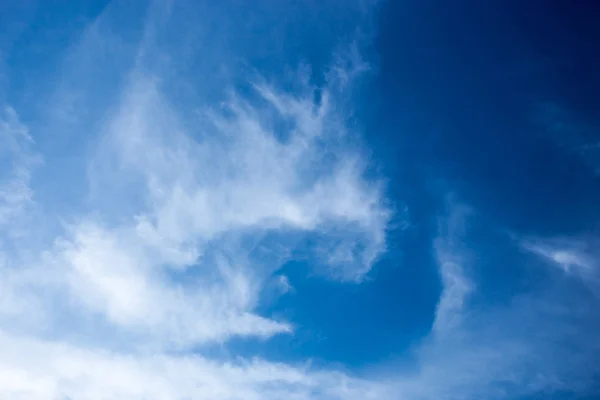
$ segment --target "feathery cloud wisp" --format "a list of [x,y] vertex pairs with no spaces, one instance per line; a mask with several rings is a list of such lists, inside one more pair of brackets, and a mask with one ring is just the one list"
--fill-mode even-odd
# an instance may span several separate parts
[[[107,15],[102,15],[92,24],[66,58],[76,73],[62,75],[61,85],[51,99],[77,98],[80,104],[60,113],[61,102],[54,104],[48,126],[82,127],[90,131],[87,141],[92,147],[72,150],[88,152],[86,182],[55,182],[59,191],[61,185],[77,185],[91,188],[85,204],[74,197],[72,211],[59,216],[61,224],[48,235],[49,241],[22,246],[23,258],[3,250],[1,306],[0,310],[1,394],[15,398],[216,398],[373,398],[380,389],[374,382],[363,382],[339,372],[274,363],[264,360],[212,360],[201,355],[203,346],[225,343],[233,337],[262,339],[293,332],[292,323],[260,315],[257,310],[263,288],[292,253],[299,236],[318,236],[320,246],[310,249],[312,262],[336,279],[360,282],[385,248],[385,233],[389,215],[383,201],[382,183],[364,178],[366,164],[357,147],[349,145],[345,112],[337,98],[361,69],[351,61],[333,66],[327,85],[317,88],[301,75],[297,91],[285,92],[259,78],[246,91],[238,89],[217,106],[174,104],[151,58],[161,52],[153,42],[160,26],[150,15],[134,69],[111,98],[110,90],[89,82],[83,86],[98,93],[102,100],[71,92],[86,76],[85,69],[95,69],[95,50],[122,52],[122,45],[108,46],[106,42],[117,37],[94,34],[108,29]],[[40,132],[28,131],[9,108],[2,119],[2,139],[15,162],[2,182],[0,224],[11,224],[26,211],[36,192],[30,181],[34,160],[30,141]],[[41,221],[23,221],[23,230],[32,232]],[[15,237],[2,235],[3,247],[14,244]],[[43,210],[45,197],[36,198]]]

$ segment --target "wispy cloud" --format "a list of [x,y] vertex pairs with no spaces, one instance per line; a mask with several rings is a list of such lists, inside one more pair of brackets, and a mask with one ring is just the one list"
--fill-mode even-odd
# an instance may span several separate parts
[[30,187],[30,182],[32,170],[41,159],[31,149],[33,140],[28,131],[26,126],[21,123],[18,115],[14,109],[5,106],[1,111],[0,118],[0,153],[2,161],[1,165],[3,172],[0,176],[0,227],[7,229],[9,225],[14,224],[16,218],[23,215],[26,208],[33,203],[33,193]]
[[433,329],[436,334],[442,335],[457,325],[462,317],[464,304],[473,289],[473,285],[463,272],[464,264],[468,262],[468,252],[465,248],[465,234],[467,218],[471,211],[467,206],[451,204],[452,200],[448,200],[450,209],[447,216],[440,218],[438,225],[439,236],[435,239],[434,248],[443,287],[440,299],[437,306]]
[[600,291],[600,271],[599,267],[600,259],[600,242],[598,238],[588,235],[584,235],[577,237],[529,238],[523,238],[520,245],[526,250],[536,255],[549,265],[557,268],[564,272],[567,277],[576,278],[596,292]]
[[548,240],[536,239],[528,239],[523,241],[522,245],[525,249],[534,253],[551,262],[563,270],[567,273],[585,273],[596,268],[597,261],[593,254],[593,244],[588,243],[584,240],[572,239],[552,239]]
[[[287,230],[320,231],[326,241],[328,231],[340,223],[349,228],[350,238],[338,232],[333,250],[344,247],[347,257],[323,261],[344,267],[341,279],[360,279],[383,249],[388,212],[380,205],[380,186],[365,182],[355,154],[347,153],[345,148],[329,142],[330,132],[327,103],[314,104],[310,92],[300,99],[281,94],[263,86],[257,88],[266,104],[295,122],[287,142],[277,138],[264,114],[248,102],[237,99],[226,105],[227,114],[208,113],[200,141],[180,129],[177,117],[161,96],[155,83],[138,79],[124,91],[122,105],[107,126],[103,142],[89,173],[96,190],[102,190],[102,184],[118,185],[120,180],[137,181],[143,194],[138,213],[130,216],[124,225],[102,220],[101,210],[91,219],[86,217],[70,225],[46,257],[63,279],[70,296],[91,312],[101,312],[111,323],[152,332],[171,329],[190,337],[184,341],[225,339],[229,334],[255,334],[262,336],[288,331],[290,327],[249,314],[257,299],[261,266],[249,258],[253,244],[247,237],[275,230],[285,235]],[[183,274],[188,269],[210,271],[217,280],[198,290],[205,281],[169,283],[168,270]],[[221,254],[233,239],[239,247],[231,254]],[[324,157],[333,157],[326,164]],[[267,267],[275,271],[276,264]]]
[[[73,212],[61,215],[62,225],[43,246],[30,247],[26,261],[3,250],[0,320],[0,395],[15,398],[71,398],[75,399],[130,398],[264,399],[273,398],[379,398],[380,386],[334,371],[274,363],[262,359],[212,360],[203,356],[203,346],[225,343],[234,336],[266,340],[274,335],[293,333],[293,323],[259,315],[257,307],[263,291],[292,252],[298,237],[314,235],[320,244],[309,250],[313,264],[335,279],[357,282],[363,279],[385,248],[386,227],[391,214],[384,204],[382,183],[365,178],[366,163],[357,147],[351,146],[344,108],[338,98],[365,67],[355,51],[335,62],[324,86],[313,86],[301,72],[295,91],[282,91],[276,83],[255,76],[243,90],[234,90],[218,104],[175,104],[167,92],[157,55],[171,56],[155,44],[164,16],[152,9],[131,71],[114,73],[128,78],[114,92],[87,78],[89,70],[97,71],[98,51],[122,55],[122,42],[109,46],[110,38],[97,33],[107,29],[106,15],[97,18],[67,55],[60,85],[49,97],[53,107],[48,118],[53,131],[64,126],[69,136],[75,127],[90,131],[87,141],[93,148],[73,148],[87,153],[87,182],[55,182],[59,185],[90,186],[84,208],[73,198]],[[33,137],[12,109],[6,109],[1,123],[3,146],[14,160],[1,186],[0,224],[6,225],[25,212],[35,193],[30,184]],[[282,292],[292,289],[287,280],[279,277]],[[34,230],[38,221],[28,221],[27,229]]]
[[581,394],[596,390],[594,382],[600,372],[593,359],[600,349],[595,343],[590,326],[600,322],[586,303],[574,302],[559,289],[522,294],[515,293],[507,303],[496,304],[486,301],[486,293],[478,291],[473,275],[481,266],[481,260],[496,258],[497,254],[481,253],[472,232],[479,216],[474,210],[457,202],[452,198],[447,204],[447,215],[439,219],[439,229],[434,248],[443,285],[431,333],[415,350],[417,366],[413,375],[395,377],[394,387],[400,398],[436,398],[459,399],[483,398],[494,399],[517,398],[542,393],[549,396],[561,392]]
[[258,359],[223,363],[209,360],[197,355],[177,356],[165,354],[127,354],[77,347],[66,344],[11,337],[1,334],[0,339],[0,393],[16,399],[51,399],[55,398],[96,399],[122,398],[127,399],[258,399],[379,399],[384,392],[378,385],[354,379],[338,372],[312,370],[307,367],[265,362]]
[[[24,124],[15,110],[7,107],[0,115],[0,330],[0,397],[15,399],[324,399],[491,399],[567,390],[575,393],[590,386],[599,369],[591,362],[600,352],[588,336],[589,313],[575,316],[565,298],[555,302],[549,293],[514,297],[507,305],[482,304],[474,271],[482,258],[495,256],[480,252],[469,231],[475,211],[449,200],[432,246],[442,286],[430,333],[413,348],[407,368],[357,376],[330,365],[270,361],[258,353],[253,357],[215,357],[210,346],[228,346],[235,339],[268,341],[277,335],[294,335],[295,323],[260,311],[265,295],[281,296],[295,288],[280,268],[298,254],[321,275],[349,284],[361,284],[387,248],[388,223],[392,217],[383,181],[369,171],[369,161],[355,139],[348,96],[356,79],[369,68],[355,43],[336,53],[317,85],[305,68],[283,79],[248,72],[233,61],[248,43],[235,43],[246,31],[224,38],[227,28],[211,27],[211,17],[172,20],[176,3],[155,2],[138,28],[119,30],[114,3],[85,28],[67,51],[53,89],[39,97],[49,103],[39,121]],[[48,191],[38,194],[35,183],[46,178],[38,153],[59,148],[82,156],[56,167],[65,178],[52,181],[57,192],[76,185],[85,196],[68,198],[57,216],[43,213]],[[525,247],[570,272],[596,269],[595,251],[566,242],[533,241]],[[28,235],[55,218],[61,220],[40,238],[31,241]],[[61,143],[34,148],[34,139],[50,136]],[[194,35],[187,35],[190,26],[202,25]],[[61,156],[49,154],[48,167]],[[200,14],[212,12],[202,4]],[[68,168],[86,172],[69,174]]]

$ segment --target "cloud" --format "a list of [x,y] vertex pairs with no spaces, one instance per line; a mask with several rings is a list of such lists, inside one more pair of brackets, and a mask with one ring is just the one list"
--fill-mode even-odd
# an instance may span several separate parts
[[281,293],[286,294],[284,293],[294,292],[294,288],[290,282],[288,277],[285,275],[278,275],[275,280],[276,284],[276,285],[279,289]]
[[[364,167],[358,157],[331,139],[332,134],[343,138],[344,127],[331,117],[328,102],[314,103],[312,89],[298,98],[274,91],[271,87],[259,86],[255,89],[269,109],[265,112],[237,96],[222,105],[222,111],[208,110],[198,123],[200,140],[194,141],[181,131],[177,117],[165,102],[154,82],[143,79],[126,92],[121,109],[108,128],[106,145],[109,156],[103,153],[95,165],[101,164],[103,159],[118,163],[119,173],[128,172],[138,178],[147,196],[148,212],[139,218],[148,235],[157,235],[162,241],[180,243],[191,237],[206,241],[233,230],[287,228],[307,231],[325,228],[328,223],[356,226],[357,234],[364,236],[365,249],[348,260],[350,264],[370,266],[376,257],[384,248],[384,233],[389,213],[381,204],[381,187],[376,183],[369,183],[362,179]],[[287,119],[292,123],[287,141],[280,140],[273,129],[279,117]],[[120,176],[109,176],[111,183]],[[273,111],[278,113],[274,118],[269,115]]]
[[[293,289],[278,269],[290,258],[301,239],[312,238],[319,244],[305,250],[313,265],[334,279],[360,283],[386,248],[386,230],[391,214],[385,205],[382,182],[366,178],[367,163],[358,146],[353,146],[343,96],[365,66],[354,49],[349,60],[336,59],[324,85],[314,86],[302,70],[295,77],[294,90],[282,90],[279,82],[254,75],[239,88],[227,80],[220,83],[231,88],[217,101],[180,102],[173,98],[169,84],[174,83],[161,62],[174,55],[156,43],[166,24],[158,6],[151,8],[134,62],[127,64],[128,43],[111,30],[113,5],[94,21],[68,51],[56,91],[41,96],[51,100],[47,128],[74,153],[85,154],[84,165],[73,164],[69,167],[85,170],[86,181],[75,181],[82,175],[64,173],[65,179],[54,182],[58,191],[71,186],[88,187],[86,198],[71,198],[45,241],[19,243],[20,256],[5,250],[17,243],[14,236],[2,237],[0,333],[0,397],[93,399],[124,398],[321,399],[379,398],[382,388],[376,382],[364,381],[333,369],[317,369],[254,359],[209,359],[203,350],[212,345],[223,345],[235,337],[265,341],[277,334],[293,334],[293,321],[276,320],[257,311],[263,292],[276,275],[282,292]],[[38,196],[32,183],[33,166],[39,161],[31,148],[40,126],[24,127],[15,111],[7,108],[2,119],[2,145],[13,161],[0,186],[0,226],[13,226],[16,219],[33,215],[29,208],[35,196],[42,212],[47,198]],[[56,216],[40,212],[38,220],[23,219],[23,230],[30,233]],[[106,86],[88,78],[94,76],[126,78],[105,80]],[[107,71],[99,71],[111,53],[115,57]],[[83,136],[65,140],[80,129]],[[49,153],[48,166],[57,159]],[[44,180],[44,169],[35,172]],[[46,144],[42,150],[56,150]]]
[[15,399],[44,399],[65,398],[94,400],[119,398],[128,399],[245,399],[381,399],[382,390],[378,385],[351,378],[341,373],[315,370],[306,367],[267,362],[256,359],[222,363],[209,360],[197,355],[139,354],[126,354],[74,347],[65,343],[26,339],[0,334],[0,394]]
[[549,261],[557,266],[567,273],[583,273],[595,269],[597,261],[590,252],[593,251],[589,244],[577,239],[553,239],[549,240],[533,239],[525,239],[522,244],[525,249],[534,253]]
[[[310,148],[311,161],[320,148],[305,137],[299,150],[292,134],[287,141],[258,136],[266,135],[249,102],[236,104],[246,112],[208,113],[209,126],[219,125],[208,138],[225,136],[216,144],[208,139],[197,140],[177,129],[178,120],[152,89],[132,103],[130,89],[125,90],[124,105],[106,125],[105,136],[88,174],[96,190],[122,179],[144,194],[133,216],[107,221],[101,213],[73,217],[35,263],[1,271],[13,300],[2,300],[0,347],[0,393],[11,398],[134,399],[192,398],[255,399],[436,399],[503,398],[555,392],[583,393],[589,390],[599,372],[591,361],[598,353],[588,330],[589,313],[573,316],[572,305],[554,302],[556,294],[540,293],[530,296],[516,296],[509,304],[498,306],[472,304],[477,287],[468,272],[482,256],[478,251],[469,229],[476,215],[472,209],[449,200],[446,217],[440,218],[433,246],[443,287],[430,335],[414,348],[415,363],[403,372],[392,370],[383,377],[356,377],[332,368],[272,362],[261,358],[212,359],[203,355],[202,346],[240,336],[266,339],[276,334],[292,334],[294,324],[257,315],[254,307],[266,285],[289,254],[285,237],[292,232],[333,237],[333,249],[378,237],[369,230],[388,212],[371,204],[380,189],[360,180],[357,169],[347,167],[312,169],[311,179],[304,179],[302,159],[294,160],[291,154]],[[370,266],[358,250],[336,260],[361,271]],[[250,132],[253,153],[249,154],[235,138],[234,132]],[[340,206],[334,195],[341,193],[351,206]],[[255,192],[257,183],[272,188],[272,193]],[[261,208],[263,197],[278,207]],[[352,226],[349,238],[337,230]],[[292,204],[297,211],[290,213],[281,204]],[[285,238],[273,242],[265,232]],[[338,181],[351,189],[339,190]],[[313,194],[324,189],[327,197]],[[303,203],[309,197],[314,209]],[[223,179],[227,185],[213,186]],[[239,192],[246,203],[236,199]]]
[[600,322],[589,299],[574,299],[561,287],[526,293],[514,293],[506,304],[488,301],[486,292],[481,292],[475,283],[474,276],[481,276],[482,260],[499,259],[500,255],[480,250],[474,228],[483,223],[475,210],[458,202],[452,197],[446,201],[446,215],[439,218],[438,235],[434,242],[434,249],[442,283],[442,289],[430,335],[414,348],[415,367],[408,373],[394,376],[392,386],[397,398],[416,399],[460,399],[483,398],[493,399],[520,398],[541,394],[551,396],[559,393],[582,394],[596,393],[598,389],[595,383],[600,372],[594,360],[600,350],[593,333]]
[[[358,279],[367,272],[384,246],[385,230],[389,213],[381,206],[381,186],[364,181],[357,156],[329,141],[330,132],[327,103],[315,104],[309,96],[297,98],[279,93],[266,86],[256,88],[267,105],[294,122],[288,142],[278,139],[262,112],[247,101],[235,99],[226,105],[227,113],[207,112],[200,141],[181,130],[177,116],[162,97],[155,83],[148,79],[137,79],[124,91],[122,104],[106,127],[102,144],[89,171],[94,190],[102,191],[102,185],[120,185],[119,181],[132,182],[143,194],[138,212],[117,225],[102,219],[102,210],[95,210],[95,217],[76,218],[44,257],[45,273],[56,275],[52,280],[68,294],[70,304],[92,313],[101,313],[108,323],[136,332],[148,332],[162,340],[178,342],[182,345],[214,340],[223,340],[232,335],[254,335],[266,337],[279,332],[290,332],[289,325],[268,320],[252,314],[264,277],[277,269],[278,265],[265,266],[250,256],[255,242],[247,240],[273,230],[285,236],[288,231],[317,232],[326,240],[329,231],[341,223],[352,235],[337,232],[333,249],[343,248],[348,255],[342,259],[328,259],[323,261],[343,270],[342,278]],[[170,273],[184,275],[196,270],[207,274],[194,282],[182,282],[170,277]],[[334,158],[326,163],[325,156]]]
[[559,268],[566,276],[575,278],[581,281],[591,289],[597,293],[600,288],[600,271],[599,266],[600,254],[598,250],[600,244],[597,237],[586,235],[582,236],[543,238],[522,238],[521,245],[523,249],[536,255],[543,260],[549,265]]
[[15,110],[10,107],[4,107],[0,113],[0,154],[2,158],[2,166],[3,172],[0,176],[0,227],[7,229],[15,220],[23,215],[27,207],[33,203],[33,193],[30,187],[31,171],[40,160],[31,150],[33,140],[26,127],[21,123]]
[[[470,230],[474,210],[449,200],[433,245],[442,287],[431,330],[412,350],[407,368],[357,376],[333,366],[271,361],[257,352],[254,357],[215,357],[210,346],[229,346],[232,340],[267,341],[278,335],[294,335],[295,323],[263,313],[260,305],[271,288],[276,297],[295,290],[280,267],[298,257],[330,279],[360,285],[387,248],[386,237],[391,214],[383,181],[367,173],[370,167],[353,130],[349,98],[354,82],[369,68],[354,43],[336,55],[318,80],[303,67],[285,77],[250,73],[234,64],[235,52],[247,55],[244,26],[230,37],[220,37],[240,16],[211,31],[194,18],[181,18],[180,3],[167,6],[157,1],[142,22],[135,20],[119,31],[119,4],[113,3],[82,32],[67,51],[55,90],[40,97],[51,101],[41,123],[22,123],[16,111],[7,107],[0,120],[3,173],[0,177],[0,322],[0,397],[15,399],[255,399],[338,400],[502,398],[563,390],[578,393],[590,387],[599,370],[592,362],[599,352],[589,334],[590,315],[585,306],[551,292],[518,297],[501,306],[481,302],[475,273],[479,260],[496,256],[480,252]],[[592,252],[573,245],[559,251],[536,242],[538,253],[573,271],[593,266]],[[54,193],[76,186],[84,196],[70,196],[59,209],[60,224],[47,223],[57,217],[45,211],[49,191],[36,192],[36,184],[49,176],[46,168],[57,168],[64,179],[52,179]],[[82,155],[57,166],[56,146],[45,144],[34,150],[34,139],[47,134],[60,141],[65,153]],[[232,10],[221,10],[210,15],[216,22]],[[190,26],[202,25],[197,37],[188,35]],[[196,69],[194,53],[208,60]],[[51,231],[31,239],[42,226]],[[38,169],[40,152],[47,161]],[[134,35],[136,22],[145,27]]]
[[473,290],[473,285],[466,276],[463,270],[464,265],[467,261],[467,252],[464,248],[464,240],[466,219],[471,212],[469,208],[463,205],[450,204],[453,200],[449,200],[449,215],[440,219],[438,223],[439,234],[434,243],[434,249],[443,287],[441,296],[437,306],[433,329],[436,334],[440,335],[456,326],[459,322],[463,313],[464,304],[468,296]]

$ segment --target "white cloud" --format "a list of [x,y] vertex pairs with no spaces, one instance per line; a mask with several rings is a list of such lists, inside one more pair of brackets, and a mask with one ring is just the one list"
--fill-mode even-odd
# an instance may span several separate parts
[[41,400],[66,398],[79,400],[122,399],[229,399],[234,400],[261,399],[379,399],[384,390],[379,385],[355,379],[340,373],[315,370],[306,367],[267,362],[259,360],[240,360],[232,362],[214,362],[197,355],[139,354],[118,354],[110,351],[78,348],[64,343],[27,339],[0,334],[0,395],[15,399]]
[[0,119],[0,156],[2,171],[0,175],[0,227],[8,230],[10,225],[15,223],[17,218],[23,215],[25,209],[33,203],[33,195],[30,185],[31,171],[40,160],[30,149],[33,141],[25,125],[21,123],[15,110],[10,107],[5,107],[1,110]]
[[[205,345],[224,344],[234,336],[265,340],[276,334],[293,334],[293,321],[277,321],[255,311],[268,282],[290,255],[298,235],[316,235],[320,244],[311,250],[313,264],[322,264],[333,278],[360,282],[385,248],[385,233],[390,213],[383,204],[381,183],[364,179],[365,162],[357,148],[350,147],[343,108],[335,99],[364,66],[352,62],[332,68],[329,87],[313,88],[302,75],[299,91],[283,92],[274,84],[256,79],[251,93],[235,92],[217,107],[175,104],[166,92],[162,77],[148,62],[152,57],[139,56],[114,105],[109,89],[87,79],[91,70],[98,71],[96,51],[112,52],[109,40],[96,34],[107,29],[106,18],[101,17],[88,28],[66,58],[70,66],[60,77],[60,88],[48,98],[53,100],[48,126],[55,131],[63,124],[69,135],[76,128],[86,129],[88,145],[93,148],[87,169],[90,196],[84,202],[73,198],[73,211],[60,216],[63,225],[44,244],[24,245],[25,259],[2,250],[0,297],[0,397],[39,399],[65,398],[78,399],[204,399],[360,399],[379,398],[379,385],[353,378],[341,372],[274,363],[262,359],[211,360],[201,355]],[[0,225],[8,225],[27,212],[35,193],[30,186],[33,165],[32,136],[10,108],[2,118],[2,143],[15,161],[1,184]],[[147,34],[138,53],[157,55],[153,35]],[[33,233],[46,216],[36,221],[24,220],[24,229]],[[281,274],[279,288],[285,293],[293,288]],[[82,185],[86,182],[56,181],[56,191],[63,185]],[[98,94],[102,100],[73,89],[79,87]],[[15,244],[13,237],[2,238],[4,245]],[[118,40],[118,53],[126,46]],[[156,29],[149,20],[147,30]],[[91,151],[74,147],[72,151]]]
[[597,259],[591,252],[593,251],[593,244],[589,244],[586,240],[576,239],[564,239],[557,238],[548,240],[538,239],[524,239],[521,244],[523,248],[545,259],[560,268],[567,273],[585,274],[596,269]]
[[[385,230],[390,213],[381,205],[381,186],[377,183],[368,183],[362,177],[364,167],[358,157],[337,141],[345,129],[326,101],[315,105],[311,88],[299,97],[283,94],[263,85],[256,88],[266,105],[259,107],[237,96],[222,106],[222,111],[208,110],[196,123],[197,129],[186,134],[173,109],[168,105],[154,81],[142,78],[127,91],[120,110],[108,128],[104,151],[94,167],[106,171],[109,167],[101,165],[104,159],[119,163],[115,172],[104,178],[114,183],[124,172],[137,176],[147,195],[147,212],[139,218],[148,236],[178,246],[189,240],[205,242],[237,230],[292,229],[305,231],[330,229],[340,224],[349,226],[358,237],[350,241],[343,237],[339,245],[347,248],[348,257],[330,260],[332,264],[346,264],[343,275],[356,280],[367,272],[377,257],[385,248]],[[288,140],[281,140],[273,127],[282,117],[292,121]],[[192,140],[190,135],[196,135],[200,140]],[[364,247],[358,251],[355,242]]]
[[463,205],[452,204],[450,199],[448,206],[449,210],[448,215],[438,221],[438,236],[433,244],[442,284],[442,292],[437,306],[433,329],[437,335],[441,335],[455,327],[460,323],[465,302],[468,296],[473,290],[473,285],[463,272],[464,264],[468,262],[468,252],[464,248],[466,219],[471,212],[469,208]]
[[[531,336],[516,328],[523,321],[541,322],[539,305],[523,307],[526,302],[488,313],[470,309],[469,297],[476,289],[464,267],[471,262],[464,233],[465,217],[470,210],[452,205],[449,218],[440,222],[439,236],[434,245],[443,287],[431,333],[415,350],[415,366],[402,373],[392,369],[387,380],[365,375],[363,379],[327,366],[321,368],[254,358],[209,358],[206,351],[211,345],[227,345],[232,338],[267,340],[277,334],[294,334],[294,321],[277,320],[259,313],[257,308],[269,285],[276,283],[279,295],[294,289],[278,268],[292,256],[299,237],[312,237],[318,244],[307,250],[311,261],[336,280],[361,282],[386,248],[386,230],[390,216],[381,182],[365,178],[366,160],[352,142],[340,93],[367,67],[354,47],[330,68],[325,85],[316,89],[302,73],[292,90],[283,90],[277,82],[257,78],[221,101],[182,101],[169,86],[177,82],[164,70],[184,68],[155,44],[169,13],[158,4],[145,23],[147,29],[136,52],[133,72],[124,67],[131,43],[112,33],[111,19],[103,15],[87,29],[65,59],[70,66],[60,74],[60,88],[51,97],[52,130],[64,123],[70,132],[80,128],[88,150],[73,145],[72,151],[91,155],[87,169],[88,182],[55,181],[57,192],[69,185],[89,185],[89,198],[71,200],[61,226],[44,245],[23,242],[14,233],[36,231],[47,215],[30,218],[34,195],[31,174],[38,159],[30,148],[32,135],[9,108],[1,118],[1,150],[9,149],[11,167],[0,181],[0,229],[10,225],[11,234],[0,237],[5,247],[19,243],[20,255],[0,248],[0,398],[23,399],[265,399],[464,399],[477,397],[502,398],[507,393],[531,393],[570,384],[552,383],[582,365],[571,354],[559,354],[562,365],[549,355],[548,344],[563,340],[567,326],[556,323],[549,337]],[[103,77],[127,76],[124,86],[119,79],[90,80],[101,72]],[[211,82],[213,75],[202,80],[212,88],[231,82]],[[558,255],[558,260],[578,264],[580,259]],[[104,71],[106,58],[117,71]],[[118,88],[103,88],[116,80]],[[229,41],[216,39],[217,47]]]
[[[467,301],[476,288],[465,270],[471,262],[467,224],[471,209],[451,203],[447,218],[440,219],[438,237],[434,244],[443,287],[431,333],[415,350],[416,365],[405,372],[390,371],[390,379],[362,379],[331,369],[271,362],[263,359],[210,359],[202,355],[202,345],[227,342],[233,335],[266,339],[274,334],[293,334],[293,322],[271,320],[254,313],[262,291],[290,251],[278,248],[281,243],[260,242],[266,231],[285,236],[291,231],[312,232],[332,241],[316,254],[337,258],[334,263],[345,263],[356,277],[369,269],[373,260],[360,252],[381,251],[378,237],[384,237],[386,211],[378,204],[379,188],[360,180],[361,168],[348,167],[341,152],[339,167],[321,169],[315,158],[320,143],[275,140],[261,126],[264,121],[248,103],[237,103],[245,114],[210,115],[208,126],[220,125],[200,141],[176,128],[180,122],[154,88],[133,102],[127,91],[123,107],[107,125],[105,140],[88,173],[97,190],[122,179],[144,194],[137,213],[116,220],[104,219],[102,213],[71,218],[65,229],[35,262],[3,270],[0,322],[0,395],[18,399],[133,399],[280,399],[438,399],[494,398],[582,387],[595,370],[579,377],[571,373],[586,363],[578,348],[566,354],[554,348],[572,327],[559,319],[542,317],[546,306],[525,299],[500,309],[474,310]],[[532,326],[554,326],[531,336]],[[255,253],[266,248],[277,254],[269,258]],[[254,140],[235,139],[235,133],[248,133]],[[310,158],[311,169],[303,165],[302,151]],[[290,282],[280,277],[281,290],[288,290]],[[578,258],[560,258],[556,259],[582,265]],[[313,171],[310,179],[298,171]],[[294,100],[273,98],[282,104]]]
[[[254,255],[259,246],[245,236],[259,236],[264,230],[284,235],[290,230],[333,232],[333,249],[346,238],[334,229],[339,217],[349,219],[352,229],[370,228],[368,212],[330,211],[333,194],[347,193],[326,188],[330,182],[342,179],[317,176],[289,199],[309,218],[297,219],[267,207],[249,217],[218,216],[205,223],[199,210],[225,211],[221,203],[206,201],[215,195],[208,185],[217,174],[195,177],[205,164],[195,158],[206,143],[197,143],[182,135],[157,146],[152,135],[125,152],[122,146],[124,138],[109,129],[109,151],[118,151],[118,174],[106,174],[112,179],[126,179],[137,174],[145,195],[138,213],[120,221],[103,221],[99,213],[75,219],[35,263],[2,270],[4,287],[0,315],[0,395],[12,398],[43,399],[61,398],[82,399],[213,399],[439,399],[494,398],[584,387],[596,370],[577,376],[572,373],[586,363],[576,343],[567,354],[554,347],[575,328],[554,317],[546,319],[545,305],[524,299],[501,309],[473,310],[467,300],[475,288],[465,271],[471,261],[467,231],[469,209],[451,203],[448,218],[440,219],[438,238],[434,244],[443,286],[431,335],[415,349],[416,365],[405,372],[391,371],[389,379],[358,378],[332,369],[270,362],[262,359],[210,359],[202,355],[202,344],[225,343],[233,336],[267,338],[278,333],[291,333],[292,325],[262,317],[253,310],[264,286],[287,254],[274,246],[276,265],[267,265]],[[317,185],[331,191],[316,204],[318,212],[304,211],[303,195],[315,192]],[[227,185],[215,189],[228,205],[244,210],[253,203],[238,202]],[[348,237],[350,245],[372,237],[359,230]],[[285,184],[273,178],[265,183],[285,194]],[[267,196],[244,186],[244,199]],[[265,148],[275,153],[284,144],[273,142]],[[283,166],[286,179],[296,176],[293,168]],[[356,268],[353,254],[340,258]],[[349,197],[359,204],[370,196]],[[538,326],[547,327],[535,335],[529,333]],[[158,162],[138,161],[150,155]],[[234,173],[227,182],[240,183]],[[90,171],[91,180],[96,172],[97,163]],[[146,129],[155,132],[159,122]],[[104,147],[97,157],[107,154]],[[178,139],[187,144],[177,147]],[[148,118],[158,116],[155,109]],[[141,154],[131,154],[135,147]]]
[[294,288],[290,282],[288,277],[285,275],[278,275],[276,278],[276,283],[281,293],[286,294],[284,293],[294,292]]
[[570,237],[538,238],[524,238],[520,240],[520,246],[525,250],[534,254],[546,262],[546,264],[559,269],[567,276],[572,277],[577,279],[595,293],[600,294],[600,242],[597,237],[586,235]]
[[497,254],[478,251],[471,226],[479,224],[473,210],[451,199],[447,203],[447,216],[439,219],[438,236],[433,245],[441,279],[442,288],[430,334],[414,350],[416,365],[414,372],[393,377],[393,387],[399,398],[414,399],[462,399],[481,398],[492,399],[519,398],[541,393],[550,394],[565,391],[571,393],[584,393],[593,388],[593,381],[600,372],[592,355],[599,351],[588,325],[590,320],[598,322],[596,312],[581,304],[575,307],[561,292],[545,291],[515,295],[506,303],[485,302],[486,293],[479,292],[470,272],[482,267],[482,260],[499,257]]
[[[317,231],[327,241],[327,232],[338,224],[353,227],[348,240],[343,232],[336,235],[335,248],[346,248],[347,257],[326,262],[345,265],[343,277],[358,279],[369,270],[377,256],[383,249],[388,213],[380,203],[380,186],[365,182],[355,155],[329,141],[328,112],[326,103],[315,105],[309,92],[302,99],[282,94],[268,87],[260,87],[259,91],[280,114],[296,121],[288,142],[278,139],[260,109],[246,101],[235,99],[228,106],[228,115],[211,112],[198,140],[180,129],[182,125],[153,82],[147,79],[136,80],[125,90],[123,103],[107,126],[103,143],[88,174],[96,190],[102,191],[102,185],[119,185],[119,181],[136,182],[143,195],[138,213],[125,218],[118,224],[103,220],[102,210],[95,210],[95,216],[72,223],[44,257],[43,276],[53,275],[53,295],[79,313],[99,313],[111,326],[172,345],[186,346],[209,341],[222,341],[233,335],[266,337],[291,330],[288,324],[268,320],[253,314],[265,274],[275,271],[279,265],[265,265],[250,256],[251,249],[243,238],[275,230],[284,236],[288,230]],[[324,144],[335,161],[325,164]],[[203,274],[203,279],[191,280],[195,270]],[[24,268],[18,274],[37,279]],[[181,274],[182,281],[176,281],[170,274]],[[336,123],[336,136],[343,126]],[[35,281],[26,285],[39,286]]]

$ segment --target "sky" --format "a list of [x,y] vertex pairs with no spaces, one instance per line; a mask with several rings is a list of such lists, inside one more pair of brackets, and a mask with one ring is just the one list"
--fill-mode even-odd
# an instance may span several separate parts
[[346,400],[595,399],[600,397],[600,72],[600,8],[591,2],[454,1],[340,0],[173,1],[163,0],[48,2],[0,2],[0,399],[55,400],[283,400]]

